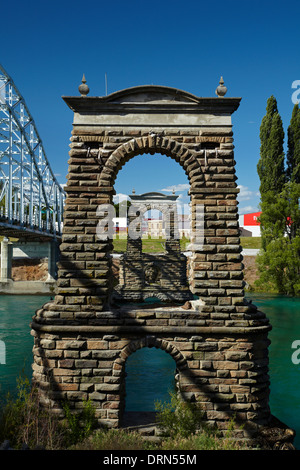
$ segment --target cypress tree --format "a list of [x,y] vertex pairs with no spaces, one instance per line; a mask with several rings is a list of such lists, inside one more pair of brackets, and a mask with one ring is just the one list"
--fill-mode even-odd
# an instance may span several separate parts
[[261,232],[262,250],[257,258],[260,274],[259,284],[266,289],[274,287],[277,292],[292,295],[300,295],[300,210],[299,206],[300,190],[299,178],[300,174],[300,113],[298,105],[294,107],[288,133],[287,171],[284,167],[284,158],[283,145],[284,135],[281,118],[278,113],[276,99],[272,95],[267,102],[267,114],[262,120],[260,132],[261,144],[261,153],[257,168],[261,182],[260,190],[261,194]]
[[293,109],[291,120],[287,131],[288,137],[287,164],[287,168],[286,172],[288,180],[300,184],[300,112],[299,105],[296,103]]
[[263,118],[261,123],[260,132],[261,147],[260,148],[260,158],[257,167],[258,174],[261,182],[260,187],[261,198],[263,201],[263,195],[270,191],[276,194],[280,193],[285,182],[284,155],[283,145],[284,141],[284,132],[281,118],[279,114],[275,97],[272,95],[267,101],[266,114]]

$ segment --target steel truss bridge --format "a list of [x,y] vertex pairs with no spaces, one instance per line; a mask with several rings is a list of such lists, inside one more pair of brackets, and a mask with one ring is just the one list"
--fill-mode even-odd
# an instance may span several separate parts
[[0,235],[4,235],[19,238],[60,239],[62,234],[63,212],[65,193],[63,189],[56,179],[47,159],[42,142],[37,131],[34,121],[23,98],[12,79],[0,64]]

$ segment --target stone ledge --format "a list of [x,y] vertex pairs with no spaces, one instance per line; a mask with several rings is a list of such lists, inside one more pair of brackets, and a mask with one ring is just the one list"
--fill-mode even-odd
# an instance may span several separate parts
[[99,326],[75,325],[53,325],[42,324],[34,321],[30,323],[33,330],[42,331],[50,333],[100,333],[105,333],[109,334],[116,333],[139,333],[141,332],[151,334],[220,334],[224,335],[231,334],[239,335],[258,334],[265,333],[271,330],[271,325],[252,327],[207,327],[203,326],[199,327],[175,326],[174,327],[166,326],[148,326],[144,325],[138,326],[132,326],[118,325],[114,326],[110,325]]

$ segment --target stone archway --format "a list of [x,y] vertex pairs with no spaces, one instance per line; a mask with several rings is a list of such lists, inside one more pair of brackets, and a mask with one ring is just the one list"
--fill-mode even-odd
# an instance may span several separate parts
[[[120,394],[120,415],[120,422],[122,423],[126,406],[125,373],[125,368],[129,357],[137,351],[146,348],[155,348],[165,352],[173,359],[174,365],[174,380],[176,387],[180,395],[180,385],[181,375],[187,367],[187,363],[185,358],[175,345],[166,340],[162,340],[154,336],[143,336],[145,337],[130,341],[126,347],[121,352],[119,357],[115,360],[113,368],[114,374],[120,382],[120,389],[123,391]],[[115,402],[110,405],[115,406]]]
[[[240,432],[245,438],[270,421],[268,362],[268,333],[270,326],[264,314],[245,300],[242,262],[236,197],[238,190],[236,183],[231,115],[239,106],[240,98],[200,98],[188,93],[166,87],[149,86],[129,89],[104,97],[64,97],[65,102],[75,112],[71,142],[63,236],[55,300],[37,311],[32,323],[33,334],[35,338],[33,376],[47,399],[52,398],[57,414],[61,409],[61,401],[67,398],[76,412],[82,399],[91,399],[96,405],[98,422],[112,426],[119,426],[122,411],[120,397],[123,390],[116,371],[123,366],[116,361],[128,345],[147,337],[153,337],[176,348],[179,362],[183,360],[186,367],[181,372],[180,386],[183,397],[188,400],[193,399],[204,411],[207,421],[216,424],[222,432],[228,427],[229,419],[234,415],[244,426]],[[192,273],[191,288],[199,300],[191,303],[190,308],[142,308],[112,307],[109,302],[112,289],[110,273],[112,243],[110,239],[99,239],[96,232],[99,221],[98,207],[112,202],[115,178],[120,168],[131,158],[142,153],[161,153],[172,157],[185,169],[190,182],[191,211],[193,236]],[[203,212],[203,227],[199,228],[196,223],[199,207]],[[115,401],[114,408],[107,405],[111,400]],[[197,243],[200,232],[202,243]]]
[[[110,204],[114,193],[114,184],[118,173],[127,162],[138,155],[159,153],[175,160],[183,169],[186,174],[190,184],[190,188],[189,193],[191,198],[192,224],[191,250],[193,254],[191,258],[190,269],[190,287],[193,292],[195,261],[197,258],[197,251],[202,250],[203,235],[199,236],[200,230],[196,230],[196,219],[195,214],[198,208],[202,209],[204,202],[202,195],[201,204],[197,204],[197,200],[198,194],[202,187],[206,192],[206,183],[202,167],[207,166],[206,149],[204,148],[196,152],[184,144],[177,141],[173,138],[169,136],[165,136],[160,132],[155,132],[151,130],[148,133],[140,137],[134,137],[119,145],[112,151],[107,151],[106,148],[99,147],[97,151],[97,157],[100,162],[98,169],[99,173],[98,182],[98,186],[99,192],[101,189],[108,195]],[[79,139],[85,142],[85,151],[90,153],[90,146],[93,141],[89,141],[87,136],[80,136]],[[235,196],[238,191],[235,186],[230,192]],[[201,223],[205,214],[199,213]],[[217,150],[210,150],[211,154],[213,153],[217,155]],[[175,243],[174,240],[169,243],[170,248]],[[188,295],[182,295],[182,299],[191,297]],[[234,180],[234,175],[230,174],[229,177]],[[112,245],[110,245],[109,252],[112,250]],[[202,140],[202,146],[206,143]],[[107,303],[111,302],[108,298]],[[161,298],[167,298],[162,295]],[[210,194],[210,187],[208,191]]]
[[124,369],[125,363],[128,357],[137,350],[145,347],[161,349],[172,356],[176,364],[177,369],[180,371],[184,371],[187,367],[187,361],[180,350],[171,342],[167,340],[156,337],[152,335],[146,335],[137,339],[133,339],[129,341],[127,345],[120,351],[119,356],[115,360],[113,366],[113,375],[119,376],[124,373]]
[[[169,137],[163,136],[149,130],[149,135],[137,138],[133,138],[118,147],[107,159],[100,176],[100,184],[104,187],[113,187],[118,171],[133,157],[147,153],[152,154],[159,153],[172,158],[181,165],[189,180],[192,188],[196,188],[205,185],[204,175],[196,153],[184,145]],[[104,155],[100,149],[100,154]]]

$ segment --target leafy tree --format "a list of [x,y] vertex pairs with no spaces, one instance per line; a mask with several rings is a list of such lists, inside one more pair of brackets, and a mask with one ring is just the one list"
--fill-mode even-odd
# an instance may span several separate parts
[[257,170],[260,178],[261,208],[262,213],[260,217],[262,242],[262,249],[257,259],[260,275],[258,285],[283,294],[296,295],[300,294],[300,212],[299,208],[300,192],[300,113],[299,106],[295,104],[288,131],[287,169],[284,168],[284,153],[283,149],[284,133],[281,119],[278,112],[276,99],[272,95],[267,102],[266,114],[263,118],[260,129],[261,146],[260,151],[260,159],[257,166]]
[[83,401],[83,407],[79,413],[72,412],[68,402],[63,403],[63,407],[65,414],[66,436],[68,446],[78,443],[90,435],[97,425],[97,421],[95,415],[95,409],[91,401],[92,400]]
[[284,139],[284,132],[281,118],[279,114],[275,97],[272,95],[267,101],[266,114],[263,118],[261,123],[260,132],[261,147],[260,148],[260,158],[257,167],[258,174],[260,178],[260,188],[261,198],[263,199],[264,195],[270,191],[277,194],[281,191],[285,182],[284,153],[283,147]]
[[255,285],[262,286],[269,291],[274,290],[281,294],[285,294],[294,296],[300,294],[300,236],[297,236],[290,241],[287,237],[280,236],[280,237],[274,239],[268,244],[266,249],[261,251],[257,257],[257,261],[260,273],[260,277],[258,281],[257,280]]
[[299,207],[300,195],[300,184],[293,182],[287,182],[280,194],[275,196],[272,192],[267,192],[261,205],[262,213],[260,220],[263,227],[263,232],[262,249],[260,253],[257,257],[257,261],[260,273],[260,278],[256,285],[266,287],[277,291],[282,294],[297,295],[300,293],[300,211]]
[[288,180],[295,181],[293,182],[300,183],[300,112],[299,105],[295,104],[294,106],[290,123],[287,133],[288,135],[288,139],[287,146],[288,144],[287,157],[287,172],[286,170]]
[[300,213],[299,209],[300,189],[300,185],[293,182],[287,182],[284,186],[282,191],[276,196],[270,191],[265,194],[263,200],[260,205],[262,212],[259,221],[263,227],[263,237],[264,239],[262,245],[264,249],[271,240],[279,237],[286,236],[291,241],[295,236],[300,235]]
[[128,208],[130,207],[131,203],[131,202],[127,200],[124,200],[119,203],[114,204],[114,206],[116,213],[116,217],[123,217],[127,215],[128,213]]

